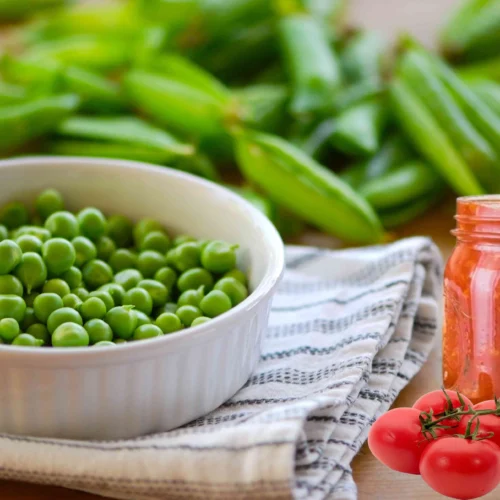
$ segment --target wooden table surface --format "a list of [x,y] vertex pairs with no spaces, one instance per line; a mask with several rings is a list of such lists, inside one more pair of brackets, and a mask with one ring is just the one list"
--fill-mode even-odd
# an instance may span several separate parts
[[[377,29],[390,39],[394,39],[398,31],[404,30],[410,31],[431,47],[438,24],[452,5],[456,4],[458,0],[352,0],[351,16],[358,24]],[[358,486],[360,500],[436,500],[444,498],[431,490],[419,477],[394,473],[377,462],[365,446],[353,463],[354,476]],[[397,233],[397,238],[415,235],[427,235],[433,237],[446,259],[453,249],[454,241],[449,232],[453,225],[454,202],[447,202],[430,213],[417,220]],[[0,481],[0,500],[88,500],[102,498],[90,494],[53,487],[11,482]],[[422,394],[441,386],[441,361],[440,344],[439,339],[429,360],[420,372],[401,394],[396,402],[395,406],[410,406]],[[332,238],[312,232],[305,235],[300,241],[305,244],[333,247],[337,244]],[[487,500],[500,499],[498,490],[483,498]]]

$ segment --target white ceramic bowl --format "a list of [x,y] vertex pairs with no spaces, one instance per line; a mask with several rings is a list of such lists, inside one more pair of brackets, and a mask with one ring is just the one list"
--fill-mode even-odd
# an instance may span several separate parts
[[241,266],[249,275],[252,293],[247,299],[229,312],[204,325],[150,340],[125,344],[103,349],[81,348],[71,349],[55,348],[37,349],[0,345],[0,432],[27,435],[87,439],[111,439],[131,437],[174,428],[210,412],[230,397],[245,384],[259,359],[261,340],[267,325],[272,296],[284,269],[284,250],[280,236],[267,218],[238,196],[215,184],[171,169],[133,162],[98,159],[53,157],[33,157],[0,161],[0,204],[13,200],[32,202],[37,192],[51,186],[61,191],[69,208],[74,210],[86,206],[96,206],[106,214],[118,213],[137,219],[147,216],[156,218],[174,233],[189,233],[200,238],[221,239],[240,244]]

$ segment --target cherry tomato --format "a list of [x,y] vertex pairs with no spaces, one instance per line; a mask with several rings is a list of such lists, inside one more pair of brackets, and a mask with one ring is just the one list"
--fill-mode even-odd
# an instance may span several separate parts
[[[471,432],[473,432],[477,426],[477,422],[479,418],[479,437],[484,437],[492,433],[494,434],[487,439],[490,440],[500,447],[500,416],[492,415],[483,415],[474,419],[474,420],[471,426]],[[472,407],[476,410],[496,409],[496,404],[494,400],[489,400],[477,404]],[[473,417],[469,415],[463,417],[458,427],[454,432],[460,434],[465,435],[467,424]]]
[[413,474],[419,474],[419,465],[421,454],[428,444],[428,441],[422,432],[422,428],[419,418],[420,412],[413,408],[396,408],[382,415],[374,424],[370,430],[368,437],[369,448],[375,457],[381,462],[395,471]]
[[440,439],[434,441],[428,445],[422,454],[420,465],[420,472],[425,482],[438,493],[452,498],[464,500],[478,498],[492,491],[500,483],[500,448],[489,440],[477,441],[449,436],[445,436]]
[[[426,394],[421,397],[414,403],[413,408],[417,409],[423,412],[428,412],[432,409],[434,415],[442,413],[448,409],[448,402],[442,390],[437,390]],[[460,401],[456,392],[445,390],[448,396],[452,402],[453,408],[459,408],[461,405]],[[442,425],[454,427],[457,427],[459,422],[454,419],[447,419],[442,422]],[[472,402],[467,397],[463,396],[462,397],[465,404],[465,410],[472,406]],[[455,429],[450,430],[455,433]]]

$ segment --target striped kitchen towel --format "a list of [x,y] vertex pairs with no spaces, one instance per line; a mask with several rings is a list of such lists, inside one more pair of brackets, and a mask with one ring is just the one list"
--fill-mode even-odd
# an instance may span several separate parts
[[408,383],[426,361],[439,327],[442,262],[436,247],[427,238],[411,238],[386,246],[338,251],[293,247],[287,248],[287,271],[275,298],[258,368],[241,390],[217,410],[178,430],[123,441],[103,442],[85,442],[0,435],[0,478],[60,485],[114,498],[131,499],[332,499],[353,500],[358,496],[349,464],[366,439],[369,428],[378,415],[387,410],[403,387]]

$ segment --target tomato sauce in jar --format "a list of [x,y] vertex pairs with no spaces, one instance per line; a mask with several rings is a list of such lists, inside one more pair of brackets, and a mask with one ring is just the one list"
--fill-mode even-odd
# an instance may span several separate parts
[[457,239],[457,244],[446,266],[444,282],[445,310],[443,337],[443,378],[445,388],[459,391],[471,399],[474,403],[493,398],[496,393],[500,398],[500,194],[490,196],[465,197],[457,199],[457,226],[453,233]]

